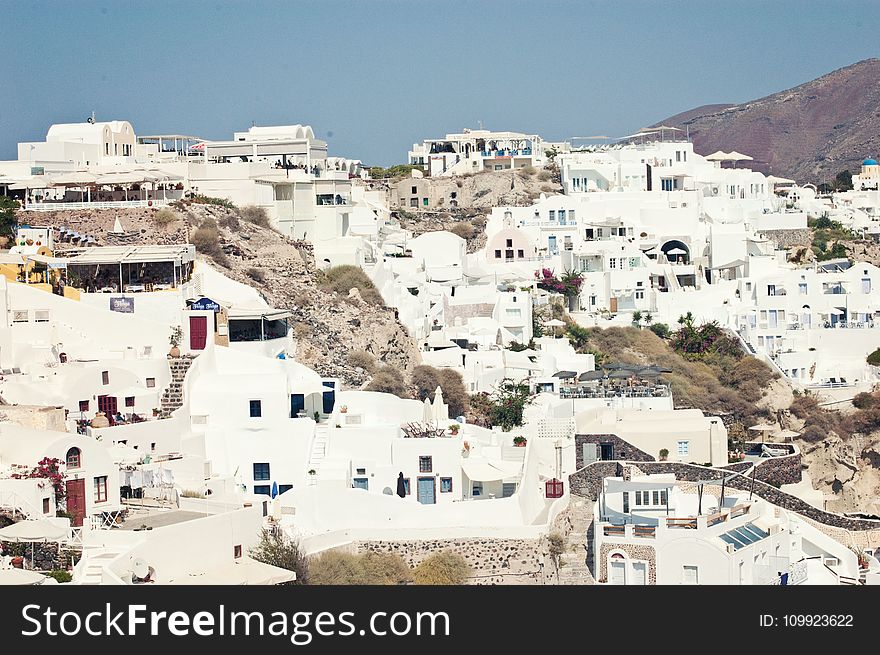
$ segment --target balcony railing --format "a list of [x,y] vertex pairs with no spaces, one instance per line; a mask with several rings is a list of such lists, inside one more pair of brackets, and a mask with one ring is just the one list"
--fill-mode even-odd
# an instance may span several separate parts
[[41,212],[72,210],[95,209],[116,209],[150,207],[165,207],[172,200],[154,199],[150,200],[137,200],[121,201],[99,202],[53,202],[31,203],[24,207],[23,210]]

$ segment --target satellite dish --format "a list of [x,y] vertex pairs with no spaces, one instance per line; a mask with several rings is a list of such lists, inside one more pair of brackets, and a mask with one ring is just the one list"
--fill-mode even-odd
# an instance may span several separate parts
[[133,575],[139,579],[143,579],[147,578],[150,574],[150,568],[145,560],[137,558],[133,563],[132,571]]

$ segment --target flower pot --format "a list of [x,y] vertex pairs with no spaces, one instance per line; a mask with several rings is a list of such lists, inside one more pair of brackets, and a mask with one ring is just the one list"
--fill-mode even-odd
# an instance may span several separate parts
[[172,346],[172,347],[169,352],[169,354],[172,358],[176,358],[180,357],[181,352],[178,346]]

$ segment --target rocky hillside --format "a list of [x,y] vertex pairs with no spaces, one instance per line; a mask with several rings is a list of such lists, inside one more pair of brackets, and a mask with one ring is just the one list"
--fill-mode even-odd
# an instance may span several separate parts
[[802,183],[831,181],[837,173],[845,169],[858,173],[863,158],[880,155],[880,132],[876,128],[880,112],[880,59],[868,59],[838,70],[791,89],[738,105],[708,105],[664,119],[659,124],[687,128],[697,152],[707,154],[720,150],[736,150],[755,158],[749,165],[756,170],[793,178]]
[[[294,312],[293,328],[297,341],[297,359],[317,370],[321,375],[341,378],[347,386],[360,386],[370,377],[364,370],[348,364],[346,356],[353,351],[368,351],[380,362],[389,364],[400,370],[409,370],[420,362],[420,357],[405,330],[395,318],[393,309],[375,305],[345,294],[335,294],[320,290],[310,244],[291,240],[270,229],[245,221],[239,211],[218,206],[201,204],[185,204],[173,210],[140,209],[134,210],[92,210],[53,212],[39,215],[41,223],[68,227],[96,238],[99,245],[125,245],[139,243],[165,244],[186,243],[196,229],[209,219],[216,224],[219,248],[211,256],[200,253],[198,258],[209,262],[230,278],[257,288],[271,305]],[[110,234],[117,216],[128,234],[121,236]]]

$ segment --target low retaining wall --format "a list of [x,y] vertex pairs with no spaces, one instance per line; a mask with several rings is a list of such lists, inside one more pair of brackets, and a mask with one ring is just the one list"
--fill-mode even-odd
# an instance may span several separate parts
[[807,228],[799,228],[795,229],[760,230],[760,233],[775,244],[778,249],[785,249],[795,246],[809,246],[811,242],[810,237],[810,230]]
[[411,567],[415,567],[431,554],[446,550],[452,551],[462,556],[471,568],[470,577],[471,584],[518,584],[541,583],[541,563],[543,559],[543,550],[540,539],[466,539],[462,538],[408,541],[359,541],[354,543],[356,552],[394,553],[401,556]]
[[[51,542],[41,543],[1,541],[0,545],[4,554],[12,556],[21,556],[27,563],[27,567],[37,571],[47,571],[59,569],[67,570],[70,562],[70,553],[65,549],[60,548],[58,543]],[[33,551],[33,566],[31,566],[32,553]]]

